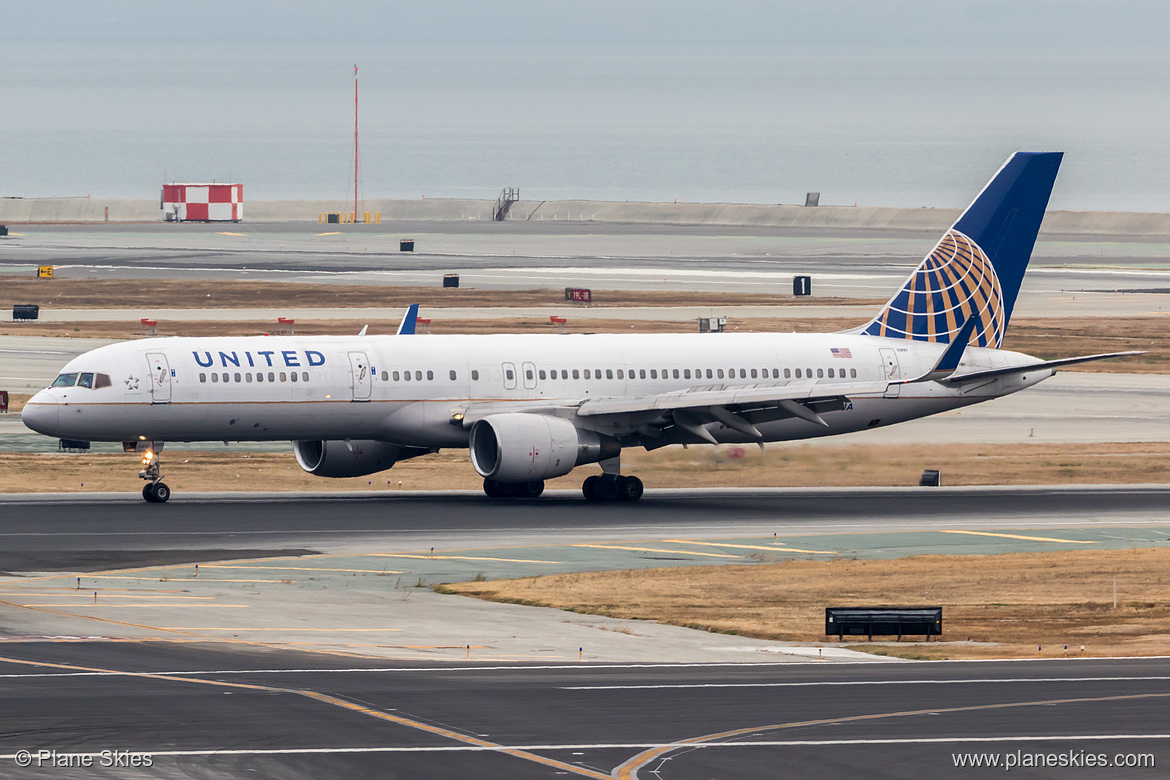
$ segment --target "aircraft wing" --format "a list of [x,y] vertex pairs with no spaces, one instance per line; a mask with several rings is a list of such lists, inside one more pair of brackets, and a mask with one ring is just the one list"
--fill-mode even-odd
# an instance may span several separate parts
[[728,387],[720,385],[695,386],[682,391],[654,395],[589,399],[580,404],[577,414],[584,416],[671,410],[718,406],[754,406],[785,401],[800,402],[871,393],[884,393],[890,382],[879,382],[825,383],[766,383]]
[[885,393],[890,382],[794,382],[765,383],[729,387],[721,384],[695,386],[681,391],[639,396],[620,396],[591,398],[579,401],[535,402],[531,404],[499,403],[476,404],[467,409],[461,422],[467,427],[479,419],[499,412],[528,412],[589,419],[596,425],[618,435],[639,430],[647,432],[674,425],[702,440],[714,442],[714,438],[703,426],[708,423],[717,422],[754,438],[764,439],[754,423],[790,417],[796,417],[818,425],[828,426],[819,413],[843,409],[852,395]]

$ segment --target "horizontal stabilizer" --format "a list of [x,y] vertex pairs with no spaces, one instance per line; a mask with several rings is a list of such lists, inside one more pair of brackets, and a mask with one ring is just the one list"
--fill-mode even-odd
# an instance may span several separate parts
[[1055,370],[1064,367],[1099,360],[1145,354],[1141,351],[1128,351],[1124,352],[1109,353],[1039,362],[1018,366],[990,370],[950,377],[940,380],[944,385],[957,386],[1003,376],[1025,373],[1039,369]]

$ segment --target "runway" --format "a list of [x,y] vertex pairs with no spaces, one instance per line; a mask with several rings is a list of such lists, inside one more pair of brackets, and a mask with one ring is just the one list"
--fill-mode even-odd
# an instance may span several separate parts
[[[6,777],[90,777],[92,770],[16,769],[17,751],[50,748],[61,754],[118,751],[150,758],[150,769],[112,773],[117,777],[299,778],[338,777],[437,777],[746,778],[857,774],[874,777],[956,776],[957,754],[972,752],[999,758],[1037,753],[1139,765],[1141,769],[1096,769],[1091,777],[1153,777],[1170,747],[1170,678],[1161,659],[861,665],[513,665],[359,664],[351,661],[191,646],[72,643],[7,645],[0,649],[0,683],[18,707],[1,714],[0,761]],[[1070,770],[1055,767],[1022,775],[1055,778]]]

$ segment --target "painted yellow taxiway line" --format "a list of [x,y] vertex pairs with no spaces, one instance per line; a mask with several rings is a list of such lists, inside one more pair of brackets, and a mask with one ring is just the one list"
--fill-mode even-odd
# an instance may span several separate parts
[[418,554],[396,553],[367,553],[371,556],[414,559],[457,560],[501,562],[543,564],[558,564],[563,562],[557,561],[487,557],[458,556],[437,554],[433,555],[424,553]]
[[839,551],[833,551],[811,550],[787,547],[781,543],[773,547],[769,546],[706,542],[678,539],[664,540],[671,543],[729,548],[760,550],[775,552],[793,552],[835,555],[840,554]]
[[607,549],[631,551],[650,552],[723,558],[741,559],[745,556],[717,553],[711,553],[688,550],[648,548],[642,547],[596,544],[576,544],[572,547]]
[[200,570],[223,569],[239,569],[259,571],[306,571],[329,572],[363,573],[384,574],[388,575],[399,574],[404,572],[391,570],[372,570],[340,568],[273,566],[234,565],[202,564]]
[[943,530],[942,533],[1006,538],[1012,539],[1034,541],[1063,543],[1070,544],[1097,544],[1097,541],[1075,540],[1056,538],[1030,536],[1002,533],[959,530]]

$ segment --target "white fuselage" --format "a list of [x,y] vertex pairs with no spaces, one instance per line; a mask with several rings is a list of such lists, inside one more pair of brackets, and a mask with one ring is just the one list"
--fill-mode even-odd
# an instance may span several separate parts
[[[111,378],[108,387],[55,386],[39,392],[27,403],[23,418],[34,431],[63,438],[93,441],[239,441],[372,439],[425,448],[467,447],[468,430],[457,422],[468,407],[531,408],[534,402],[570,406],[592,398],[639,398],[697,388],[809,385],[832,395],[834,386],[873,382],[879,388],[863,394],[851,392],[844,408],[823,413],[824,426],[791,416],[758,425],[765,442],[798,439],[856,431],[917,418],[1015,392],[1052,375],[1047,368],[953,388],[934,382],[895,384],[929,371],[947,345],[851,334],[720,334],[614,335],[354,336],[160,338],[115,344],[86,353],[70,362],[61,373],[99,373]],[[1023,365],[1033,360],[1019,353],[971,347],[965,351],[959,373]],[[706,426],[718,441],[740,442],[757,440],[716,423]],[[612,425],[584,417],[574,420],[581,427]],[[622,438],[623,431],[604,431]]]

